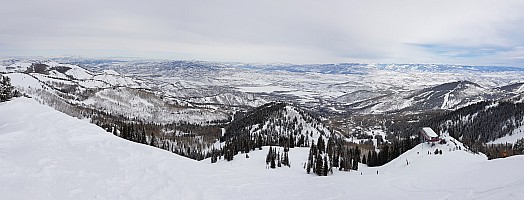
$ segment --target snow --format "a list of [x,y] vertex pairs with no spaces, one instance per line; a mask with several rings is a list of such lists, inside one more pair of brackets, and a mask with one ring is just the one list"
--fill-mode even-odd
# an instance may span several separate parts
[[498,101],[493,103],[489,105],[488,105],[485,107],[485,111],[489,109],[494,108],[498,106],[499,106],[499,102]]
[[448,105],[450,94],[449,92],[444,95],[444,100],[442,104],[441,109],[445,109],[451,107]]
[[121,75],[117,72],[113,70],[103,70],[103,71],[105,74],[118,76]]
[[23,88],[37,88],[42,87],[43,84],[38,81],[38,80],[27,74],[19,73],[9,73],[11,74],[6,74],[11,80],[11,84],[16,87]]
[[238,87],[238,90],[242,92],[253,93],[269,93],[276,92],[291,91],[291,89],[285,87],[275,86],[261,86],[259,87]]
[[64,73],[67,75],[69,75],[75,78],[80,80],[87,79],[92,79],[93,77],[93,75],[92,75],[86,70],[77,66],[71,65],[67,66],[72,68]]
[[507,135],[503,137],[497,139],[493,141],[486,143],[489,144],[497,144],[514,143],[519,139],[523,139],[524,137],[524,126],[520,126],[513,131],[511,135]]
[[426,135],[433,138],[434,137],[438,137],[438,136],[432,129],[428,127],[424,127],[423,129],[422,127],[423,131],[427,134]]
[[[488,161],[485,156],[472,154],[463,150],[447,150],[453,147],[454,143],[432,147],[427,144],[421,144],[384,166],[371,168],[360,165],[359,171],[341,172],[335,170],[333,175],[326,177],[306,174],[301,164],[307,159],[308,148],[293,148],[289,153],[291,168],[266,169],[265,158],[269,147],[249,153],[249,159],[242,154],[235,157],[231,163],[222,160],[213,165],[207,160],[197,162],[156,148],[127,141],[112,135],[85,120],[76,119],[42,105],[31,99],[19,98],[0,104],[0,193],[3,199],[271,199],[524,199],[524,171],[520,169],[524,162],[524,155]],[[435,148],[443,149],[443,155],[428,155]],[[406,159],[410,162],[407,166]]]
[[524,85],[522,85],[517,91],[517,93],[521,93],[524,92]]

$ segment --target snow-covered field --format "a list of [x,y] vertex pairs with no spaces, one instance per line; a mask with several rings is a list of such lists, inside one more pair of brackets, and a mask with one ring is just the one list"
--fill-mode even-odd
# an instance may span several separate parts
[[[289,153],[291,168],[266,169],[265,158],[268,148],[250,153],[248,159],[243,155],[236,156],[232,162],[220,161],[214,165],[207,160],[199,162],[148,146],[130,142],[119,138],[84,120],[76,119],[40,104],[31,99],[19,98],[8,102],[0,103],[0,199],[7,199],[524,199],[524,156],[515,156],[508,158],[488,161],[485,156],[472,154],[462,150],[456,150],[447,145],[432,147],[426,144],[421,144],[385,166],[374,168],[368,168],[361,165],[359,171],[343,172],[335,171],[333,175],[326,177],[306,174],[302,166],[307,157],[308,148],[293,148]],[[426,151],[434,151],[433,147],[443,150],[443,155],[429,155]]]

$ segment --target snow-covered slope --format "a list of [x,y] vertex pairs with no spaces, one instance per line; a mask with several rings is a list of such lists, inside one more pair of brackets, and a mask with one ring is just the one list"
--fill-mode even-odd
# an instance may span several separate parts
[[[176,122],[193,123],[197,124],[217,120],[224,120],[228,119],[227,109],[219,110],[206,106],[193,106],[182,99],[165,98],[164,91],[152,90],[154,83],[121,75],[113,70],[104,70],[98,73],[91,72],[79,66],[48,61],[35,61],[29,62],[13,61],[0,68],[0,73],[7,73],[6,76],[10,77],[14,86],[19,90],[48,105],[72,115],[69,111],[70,105],[89,108],[115,115],[123,116],[132,119],[138,119],[142,121],[166,124]],[[228,96],[235,100],[223,103],[238,104],[241,100],[233,98],[237,96]],[[262,104],[258,101],[252,101],[253,104]],[[209,103],[205,101],[196,103]],[[68,108],[63,108],[65,104]]]
[[0,193],[3,199],[174,199],[188,199],[198,196],[197,190],[188,188],[194,183],[199,183],[187,175],[190,171],[195,172],[201,165],[195,161],[183,158],[155,148],[129,142],[107,133],[97,126],[61,113],[49,107],[41,105],[31,99],[20,98],[0,105],[0,173]]
[[280,143],[283,138],[289,139],[297,146],[309,146],[307,141],[318,141],[318,137],[323,137],[326,141],[328,137],[331,137],[331,132],[320,120],[320,119],[305,111],[299,108],[283,103],[272,102],[260,106],[241,117],[233,120],[229,125],[225,127],[225,139],[237,137],[246,137],[255,139],[259,136],[264,138],[266,144],[271,144],[275,145]]
[[523,139],[524,139],[524,126],[520,126],[512,131],[511,135],[509,134],[495,140],[487,143],[488,144],[502,144],[509,143],[513,144],[518,141],[516,140]]
[[7,66],[3,66],[0,68],[0,72],[13,73],[25,73],[39,76],[37,78],[45,82],[62,80],[72,82],[71,84],[76,84],[88,88],[100,88],[118,86],[139,87],[141,83],[128,77],[122,76],[116,72],[111,70],[106,70],[101,73],[93,73],[85,69],[75,65],[58,63],[51,61],[41,61],[27,62],[22,61],[11,63]]
[[359,91],[342,96],[337,98],[337,102],[348,103],[348,108],[360,113],[377,113],[397,111],[424,111],[440,109],[449,110],[454,110],[477,102],[489,100],[495,100],[510,96],[509,94],[498,89],[485,88],[475,83],[467,81],[459,81],[440,84],[435,86],[412,91],[394,92],[389,93],[382,91]]
[[[524,199],[524,171],[520,169],[524,162],[524,155],[488,161],[482,155],[476,155],[460,150],[450,151],[443,148],[443,155],[432,155],[424,154],[430,146],[420,145],[407,152],[393,162],[382,167],[373,168],[359,167],[360,171],[342,172],[335,171],[333,176],[321,177],[306,174],[301,162],[307,158],[308,148],[295,148],[290,150],[291,168],[265,169],[265,157],[267,149],[251,152],[249,158],[240,156],[231,162],[220,161],[216,164],[210,164],[208,159],[202,162],[193,161],[159,149],[123,140],[86,121],[73,118],[42,105],[31,99],[20,98],[0,104],[0,192],[2,199],[322,199]],[[406,157],[411,164],[405,164]]]

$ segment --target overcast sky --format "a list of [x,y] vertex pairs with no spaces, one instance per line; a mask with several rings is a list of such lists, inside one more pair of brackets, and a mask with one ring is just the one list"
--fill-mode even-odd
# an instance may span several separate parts
[[77,1],[69,0],[0,0],[0,56],[58,56],[69,55],[84,56],[165,58],[169,59],[254,62],[327,63],[350,62],[383,63],[439,63],[485,65],[507,65],[524,67],[524,1],[486,0],[331,0],[322,1],[294,0],[233,0],[229,1],[211,0],[124,0],[120,1],[102,0]]

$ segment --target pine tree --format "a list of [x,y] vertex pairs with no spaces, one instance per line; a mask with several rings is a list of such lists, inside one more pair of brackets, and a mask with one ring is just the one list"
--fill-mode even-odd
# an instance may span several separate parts
[[14,90],[14,88],[11,84],[10,79],[8,76],[4,76],[0,75],[0,102],[2,102],[10,100],[12,97],[19,96],[18,91]]
[[317,155],[316,158],[316,169],[315,173],[320,176],[322,176],[324,172],[323,171],[323,163],[324,165],[322,157],[319,155]]
[[307,164],[306,169],[306,171],[309,175],[311,170],[311,169],[314,162],[313,161],[313,145],[310,149],[308,157],[308,160],[306,166]]
[[271,160],[271,157],[272,147],[270,146],[268,153],[266,157],[266,163],[268,166]]
[[324,142],[322,138],[322,136],[320,136],[317,142],[317,147],[319,154],[323,154],[324,151],[325,153],[325,146]]
[[282,164],[285,166],[289,166],[290,168],[290,165],[288,156],[288,152],[284,152],[284,154]]
[[323,176],[327,176],[328,174],[328,173],[330,166],[329,166],[327,157],[324,157],[323,172]]
[[277,161],[277,166],[280,167],[282,166],[282,160],[280,155],[281,155],[280,151],[278,154],[277,152],[277,159],[278,163]]

